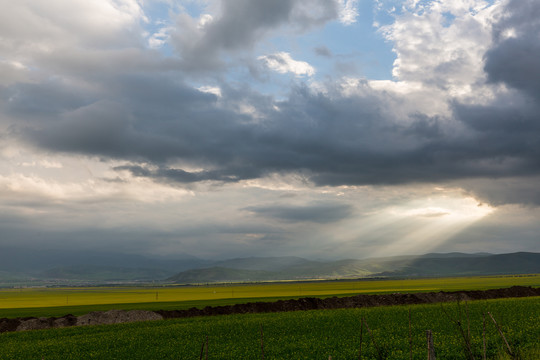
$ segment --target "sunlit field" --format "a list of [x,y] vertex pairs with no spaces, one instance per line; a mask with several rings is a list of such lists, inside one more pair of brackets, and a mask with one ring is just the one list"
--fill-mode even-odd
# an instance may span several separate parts
[[438,291],[479,290],[508,287],[516,285],[540,287],[540,275],[524,275],[517,276],[477,277],[403,280],[337,281],[290,282],[252,284],[234,284],[199,286],[139,287],[103,287],[81,288],[44,288],[0,289],[0,317],[35,316],[60,316],[70,313],[77,315],[90,311],[116,309],[145,309],[149,310],[168,309],[184,309],[194,306],[199,307],[230,304],[252,301],[267,301],[303,297],[346,296],[356,294],[373,294],[403,292],[425,292]]
[[[0,359],[191,359],[207,358],[212,359],[261,359],[264,350],[264,359],[336,359],[359,359],[360,351],[363,359],[409,359],[412,351],[413,359],[426,359],[426,330],[432,330],[437,359],[470,359],[465,349],[462,335],[454,321],[460,320],[465,334],[469,334],[472,355],[476,359],[483,359],[484,315],[488,310],[497,321],[514,354],[530,360],[538,359],[540,330],[540,297],[515,299],[481,300],[458,304],[454,303],[384,307],[361,309],[321,310],[260,314],[227,315],[112,325],[91,326],[0,334]],[[485,324],[486,359],[511,359],[505,352],[506,347],[494,323],[488,318]],[[370,330],[361,326],[363,317]]]

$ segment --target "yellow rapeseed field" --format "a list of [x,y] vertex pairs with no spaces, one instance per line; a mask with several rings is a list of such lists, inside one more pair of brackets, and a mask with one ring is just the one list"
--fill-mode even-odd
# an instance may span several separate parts
[[526,275],[522,276],[440,278],[436,279],[339,281],[282,282],[272,283],[187,286],[141,287],[89,287],[0,289],[0,309],[33,308],[76,306],[108,304],[125,304],[216,300],[225,299],[280,298],[323,296],[381,293],[474,290],[508,287],[516,285],[527,286],[540,286],[540,275]]

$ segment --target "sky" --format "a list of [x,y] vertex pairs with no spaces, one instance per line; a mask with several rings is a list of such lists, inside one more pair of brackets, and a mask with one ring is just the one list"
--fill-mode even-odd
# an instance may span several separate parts
[[253,256],[300,256],[313,259],[359,258],[438,252],[491,252],[540,251],[540,4],[537,0],[309,0],[30,0],[22,1],[0,0],[0,181],[0,247],[110,251],[157,256],[194,256],[211,259]]

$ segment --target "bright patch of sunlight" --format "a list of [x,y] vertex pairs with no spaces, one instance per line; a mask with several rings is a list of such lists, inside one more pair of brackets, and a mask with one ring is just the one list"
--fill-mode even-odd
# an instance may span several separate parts
[[375,254],[378,256],[390,253],[397,254],[418,254],[427,253],[494,211],[492,207],[479,203],[473,198],[453,198],[444,197],[419,200],[389,211],[389,216],[395,217],[397,221],[404,221],[410,223],[410,227],[406,226],[407,231],[396,237],[394,241],[390,242],[379,250],[380,254]]
[[424,254],[434,250],[439,246],[467,228],[493,212],[495,209],[486,204],[482,204],[472,197],[465,198],[446,194],[439,197],[434,197],[419,199],[400,205],[388,207],[357,221],[355,226],[348,229],[347,239],[342,243],[348,247],[354,247],[354,244],[358,244],[357,249],[363,253],[363,257],[382,257],[386,256]]

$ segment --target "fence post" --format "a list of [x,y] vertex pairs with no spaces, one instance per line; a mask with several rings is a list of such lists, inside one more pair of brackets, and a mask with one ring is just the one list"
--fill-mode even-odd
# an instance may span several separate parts
[[264,344],[263,327],[261,323],[260,325],[260,329],[261,345],[260,343],[261,349],[261,356],[262,360],[266,359],[265,358],[264,348]]
[[486,315],[487,314],[483,313],[483,360],[486,360],[486,340]]
[[363,318],[363,322],[365,327],[368,332],[368,333],[371,338],[372,342],[374,345],[376,349],[378,355],[378,359],[383,359],[383,355],[374,337],[372,332],[369,327],[365,318]]
[[433,336],[431,330],[427,330],[426,333],[427,338],[428,354],[428,360],[436,360],[435,354],[435,350],[433,340]]
[[201,348],[200,356],[199,360],[202,360],[203,359],[204,351],[206,340],[203,340]]
[[363,316],[361,320],[360,338],[359,353],[359,358],[357,359],[361,360],[362,358],[362,353],[363,335],[363,330],[364,324],[363,326],[364,318]]
[[411,316],[411,310],[410,306],[408,311],[409,329],[409,344],[410,356],[410,360],[414,359],[413,358],[413,342],[412,335]]
[[502,330],[491,313],[489,312],[486,313],[489,315],[496,326],[499,333],[501,337],[504,341],[506,345],[507,349],[507,353],[512,357],[514,357],[514,355],[508,342],[502,331]]

